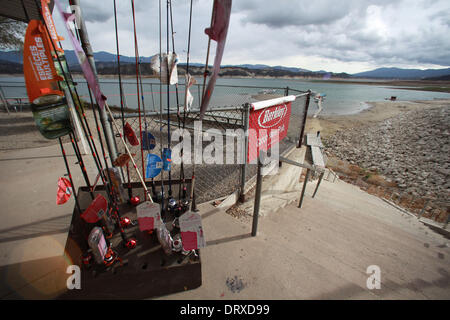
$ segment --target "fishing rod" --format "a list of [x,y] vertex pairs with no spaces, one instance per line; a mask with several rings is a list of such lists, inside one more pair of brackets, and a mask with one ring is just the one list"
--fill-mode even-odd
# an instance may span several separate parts
[[[169,48],[169,0],[167,0],[166,3],[167,4],[166,9],[166,35],[167,43],[166,41],[167,63],[167,128],[168,132],[167,137],[167,151],[164,159],[167,161],[171,160],[169,157],[169,153],[171,152],[171,148],[170,123],[170,74],[171,76],[169,61],[169,53],[170,55]],[[168,194],[169,198],[173,197],[172,196],[172,189],[170,164],[168,162],[167,166],[169,167],[168,174],[169,187]],[[175,57],[172,52],[172,64]]]
[[[148,193],[148,189],[145,184],[144,180],[143,180],[139,170],[137,170],[137,166],[127,145],[124,139],[124,136],[119,132],[121,131],[115,120],[110,108],[106,101],[106,99],[102,95],[101,100],[97,100],[101,98],[97,96],[97,92],[96,95],[97,103],[99,111],[102,106],[104,106],[106,112],[107,111],[109,115],[113,125],[114,125],[118,133],[118,135],[121,141],[124,145],[125,149],[129,156],[137,173],[140,180],[145,191]],[[63,14],[60,7],[57,9]],[[153,202],[150,194],[149,193],[150,199],[150,201]],[[72,30],[68,30],[69,33]],[[57,3],[59,7],[59,3],[57,2]],[[102,121],[102,125],[104,125],[103,123]],[[108,178],[110,178],[109,176],[108,174]],[[74,46],[76,47],[75,43]],[[95,78],[94,81],[96,81]],[[109,185],[106,186],[109,187]]]
[[[135,246],[136,241],[133,239],[128,242],[120,225],[119,209],[112,192],[113,188],[111,180],[109,184],[106,181],[101,163],[98,155],[96,146],[84,111],[82,108],[81,100],[75,87],[74,86],[75,96],[72,90],[70,83],[73,83],[73,79],[69,79],[69,76],[65,73],[64,67],[52,40],[50,43],[57,59],[62,74],[71,98],[76,97],[79,104],[75,103],[77,112],[75,112],[80,121],[84,134],[89,137],[88,142],[93,158],[102,181],[106,188],[108,197],[115,208],[115,214],[117,218],[116,220],[121,232],[122,239],[126,242],[126,246],[130,248]],[[49,38],[51,38],[50,32],[42,14],[42,10],[37,1],[35,0],[35,3],[40,15],[40,18],[45,22],[43,24]],[[84,121],[81,120],[80,112]],[[108,177],[110,181],[110,177],[108,173]],[[68,65],[66,65],[68,72]],[[129,245],[131,242],[132,246]]]
[[[180,175],[180,179],[181,183],[179,184],[179,188],[178,197],[180,201],[180,208],[186,197],[186,189],[184,185],[184,172],[183,159],[181,158]],[[170,12],[171,37],[172,39],[172,51],[175,56],[175,33],[173,25],[172,1],[168,0]],[[180,103],[179,100],[178,81],[175,85],[177,110],[177,117],[178,129],[182,129],[181,128]],[[180,136],[179,140],[180,144],[183,140],[182,136]],[[182,186],[184,191],[183,194],[183,198],[181,192]],[[181,150],[181,155],[182,157],[182,148]],[[183,181],[181,178],[183,175]]]
[[[203,78],[202,97],[202,102],[205,92],[206,79],[209,74],[208,69],[210,51],[211,39],[212,38],[208,37],[207,53],[206,57],[205,70],[204,68]],[[215,7],[214,3],[213,1],[213,6],[212,13],[211,17],[210,28],[212,28],[214,19]]]
[[[141,97],[143,105],[144,105],[143,93],[142,88],[142,81],[140,78],[140,73],[139,56],[137,36],[136,26],[135,19],[135,15],[134,0],[131,0],[132,12],[133,25],[134,33],[135,57],[136,67],[136,78],[137,100],[138,104],[139,126],[139,130],[141,141],[141,151],[142,173],[143,177],[145,177],[145,167],[143,147],[143,136],[142,129],[141,110],[141,106],[140,99]],[[143,95],[140,97],[140,92]],[[145,108],[144,110],[144,117],[145,115]],[[146,194],[145,197],[146,199]]]
[[[159,65],[160,71],[159,69],[160,81],[159,85],[160,87],[159,93],[160,99],[160,147],[161,158],[162,160],[164,156],[163,151],[162,124],[162,115],[163,111],[162,106],[162,26],[161,28],[162,22],[162,2],[163,1],[159,0]],[[164,212],[164,170],[161,170],[161,212]]]
[[74,195],[75,203],[79,213],[83,212],[81,210],[81,209],[76,191],[70,169],[68,164],[67,157],[62,141],[61,137],[58,138],[60,146],[64,161],[68,177],[72,187],[72,191]]
[[78,161],[77,164],[79,164],[81,170],[87,186],[89,190],[89,193],[92,199],[92,201],[95,197],[93,191],[93,189],[90,183],[89,177],[88,177],[86,168],[83,161],[79,147],[74,135],[72,131],[69,135],[73,149]]
[[[204,99],[204,93],[205,89],[206,79],[208,72],[208,68],[210,49],[211,38],[209,36],[208,42],[206,59],[204,75],[203,81],[202,96],[202,103]],[[194,195],[195,183],[195,160],[193,163],[192,169],[192,173],[191,188],[190,192],[191,210],[194,211],[195,207]],[[214,2],[213,5],[212,14],[210,28],[212,28],[214,19],[215,7]],[[194,132],[194,139],[198,139],[197,138],[201,140],[202,132],[200,132],[196,134]],[[201,119],[200,117],[200,121],[202,121]],[[194,142],[194,146],[196,145]],[[198,142],[197,145],[199,145]]]
[[[174,55],[176,54],[175,49],[175,34],[173,26],[173,22],[172,5],[172,1],[170,0],[168,0],[169,4],[170,12],[171,35],[172,39],[172,51]],[[177,114],[178,124],[178,128],[180,128],[180,111],[179,99],[178,84],[178,80],[175,84],[176,101],[177,105]]]
[[[89,96],[92,109],[93,113],[95,122],[100,143],[101,149],[105,164],[106,170],[108,172],[108,176],[110,180],[111,190],[114,194],[114,187],[111,180],[111,172],[107,162],[106,154],[103,142],[101,138],[101,133],[98,119],[95,111],[94,106],[91,90],[88,85]],[[116,201],[116,206],[115,217],[118,222],[117,226],[118,225],[122,238],[125,242],[125,246],[131,249],[136,246],[136,240],[133,238],[126,239],[124,236],[123,223],[124,225],[125,218],[122,218],[118,213],[118,207]],[[117,189],[117,193],[121,192]]]
[[[191,0],[190,3],[189,26],[188,36],[187,61],[186,67],[185,86],[184,106],[183,115],[183,133],[184,135],[186,120],[187,98],[188,94],[189,76],[190,51],[191,38],[192,14],[193,0]],[[185,201],[187,196],[187,192],[185,182],[184,164],[183,155],[184,150],[181,147],[181,159],[180,178],[181,182],[179,190],[179,198]],[[184,139],[182,134],[180,137],[180,142]]]
[[[122,126],[122,131],[125,136],[125,131],[124,108],[124,94],[122,84],[120,59],[119,42],[118,37],[117,14],[116,4],[116,0],[113,0],[114,10],[115,31],[116,45],[117,58],[118,70],[119,85],[120,101],[121,106]],[[132,197],[132,189],[131,185],[129,168],[128,163],[126,166],[128,194],[130,200]]]
[[[78,94],[75,87],[72,88],[70,84],[73,83],[73,79],[69,79],[64,69],[64,66],[58,53],[53,41],[49,41],[55,56],[65,82],[69,93],[71,98],[76,96],[79,104],[75,103],[75,108],[77,112],[75,112],[77,117],[80,122],[83,132],[86,137],[89,137],[88,142],[89,147],[92,154],[99,173],[101,173],[102,169],[101,165],[97,156],[97,150],[91,133],[90,128],[85,115],[84,111],[79,109],[82,104]],[[48,38],[51,39],[51,34],[49,30],[46,22],[42,14],[42,9],[37,1],[35,0],[36,7],[39,12],[41,21],[44,21],[43,25],[47,34]],[[76,94],[73,93],[72,89],[75,90]],[[67,71],[69,66],[66,63]],[[80,115],[81,112],[82,118]],[[84,123],[82,120],[83,117]]]
[[[133,21],[133,25],[135,41],[135,47],[136,67],[137,83],[139,83],[140,90],[141,94],[140,97],[142,101],[142,106],[144,122],[145,125],[144,134],[141,133],[142,169],[144,179],[145,177],[145,166],[143,153],[144,147],[143,141],[145,135],[146,147],[148,149],[150,148],[150,144],[148,130],[148,125],[146,116],[145,101],[144,96],[143,83],[141,73],[141,69],[140,67],[141,63],[139,54],[139,50],[137,38],[137,33],[135,19],[135,13],[134,0],[131,0],[132,11]],[[151,184],[153,196],[156,196],[156,190],[154,180],[154,178],[151,178]],[[151,91],[152,97],[153,105],[154,107],[153,91]],[[141,129],[141,119],[139,119],[140,125],[140,131]],[[138,100],[139,98],[139,87],[138,89]]]

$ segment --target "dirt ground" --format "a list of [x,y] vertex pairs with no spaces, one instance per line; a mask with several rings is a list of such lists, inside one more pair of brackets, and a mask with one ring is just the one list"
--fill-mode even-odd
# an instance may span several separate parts
[[316,118],[311,117],[307,119],[306,128],[306,132],[313,132],[320,131],[323,139],[339,130],[345,130],[364,125],[368,126],[375,123],[395,116],[401,113],[414,110],[431,108],[442,104],[443,101],[449,102],[446,100],[427,100],[425,101],[391,101],[369,102],[368,103],[371,107],[359,113],[350,115],[320,115]]
[[[329,137],[339,130],[349,130],[361,126],[369,126],[404,112],[420,109],[425,109],[435,107],[440,105],[444,102],[448,103],[448,100],[432,100],[430,101],[395,101],[369,102],[370,108],[354,115],[348,115],[320,116],[317,118],[308,118],[306,125],[306,132],[315,132],[320,131],[322,138]],[[338,174],[341,179],[349,183],[354,184],[370,194],[391,200],[411,212],[420,213],[426,202],[425,198],[416,199],[412,196],[408,194],[401,196],[402,192],[389,178],[361,167],[357,165],[349,163],[333,156],[328,156],[327,167],[331,169]],[[446,207],[442,207],[438,204],[426,206],[426,210],[422,213],[424,217],[435,215],[435,219],[440,222],[445,222],[449,213]],[[437,209],[440,214],[435,214]]]

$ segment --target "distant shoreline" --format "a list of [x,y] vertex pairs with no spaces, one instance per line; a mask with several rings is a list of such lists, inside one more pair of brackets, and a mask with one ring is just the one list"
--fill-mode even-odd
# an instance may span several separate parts
[[[392,87],[395,89],[425,91],[450,93],[450,81],[446,80],[411,80],[389,79],[368,79],[364,78],[358,79],[338,78],[334,78],[326,80],[321,78],[300,76],[285,76],[275,77],[254,75],[256,76],[218,76],[222,79],[251,79],[294,80],[300,80],[310,82],[324,83],[345,84],[367,85],[384,86]],[[113,74],[98,74],[99,79],[110,79],[117,78],[117,75]],[[0,77],[6,78],[13,77],[24,76],[21,74],[0,74]],[[122,78],[127,79],[135,79],[136,75],[122,75]],[[147,79],[159,79],[156,76],[142,75],[142,78]],[[84,76],[80,73],[71,73],[75,76],[80,77]]]

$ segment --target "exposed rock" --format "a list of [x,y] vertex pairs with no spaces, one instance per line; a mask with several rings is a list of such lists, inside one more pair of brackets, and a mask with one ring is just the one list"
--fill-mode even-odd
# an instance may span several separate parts
[[324,141],[328,153],[362,167],[378,172],[396,182],[399,187],[412,194],[422,196],[433,194],[442,199],[448,199],[450,192],[449,184],[450,176],[450,106],[444,106],[425,110],[409,111],[370,126],[354,128],[350,130],[339,131]]

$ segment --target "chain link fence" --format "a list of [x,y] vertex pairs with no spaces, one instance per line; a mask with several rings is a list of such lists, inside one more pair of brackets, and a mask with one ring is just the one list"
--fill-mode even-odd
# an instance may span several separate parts
[[[203,154],[202,163],[195,165],[196,182],[195,186],[196,202],[201,203],[226,196],[241,188],[243,181],[248,182],[256,173],[256,165],[251,164],[243,165],[239,153],[243,151],[238,145],[238,138],[240,131],[245,132],[246,126],[246,105],[253,102],[270,99],[292,94],[298,95],[297,99],[292,103],[292,110],[287,137],[279,145],[280,154],[294,147],[298,141],[304,124],[303,119],[308,100],[308,92],[285,88],[216,85],[209,107],[204,116],[202,123],[203,138],[202,147]],[[120,108],[114,108],[113,112],[115,121],[122,127],[122,123],[129,123],[138,137],[142,134],[149,132],[155,137],[155,149],[141,151],[141,145],[128,147],[134,156],[138,169],[145,175],[147,153],[154,153],[161,157],[161,148],[170,147],[174,159],[174,152],[179,152],[180,148],[178,137],[183,128],[190,133],[191,163],[186,161],[182,164],[176,161],[172,161],[170,174],[172,180],[182,179],[182,168],[185,178],[190,178],[192,174],[194,158],[194,141],[193,136],[194,128],[199,117],[199,103],[202,92],[202,85],[196,85],[189,90],[195,99],[190,111],[184,112],[184,89],[171,87],[168,95],[166,85],[152,84],[145,84],[149,86],[150,91],[143,90],[145,97],[146,105],[144,114],[142,106],[140,115],[136,110],[125,108],[123,118]],[[134,169],[130,167],[128,173],[124,170],[125,182],[129,178],[131,182],[139,181],[137,174]],[[125,149],[116,131],[115,134],[118,153],[125,153]],[[169,172],[163,170],[161,174],[155,177],[155,181],[169,179]],[[178,186],[174,186],[174,195],[178,195]],[[149,99],[152,103],[147,107]],[[221,144],[222,148],[215,148]]]

